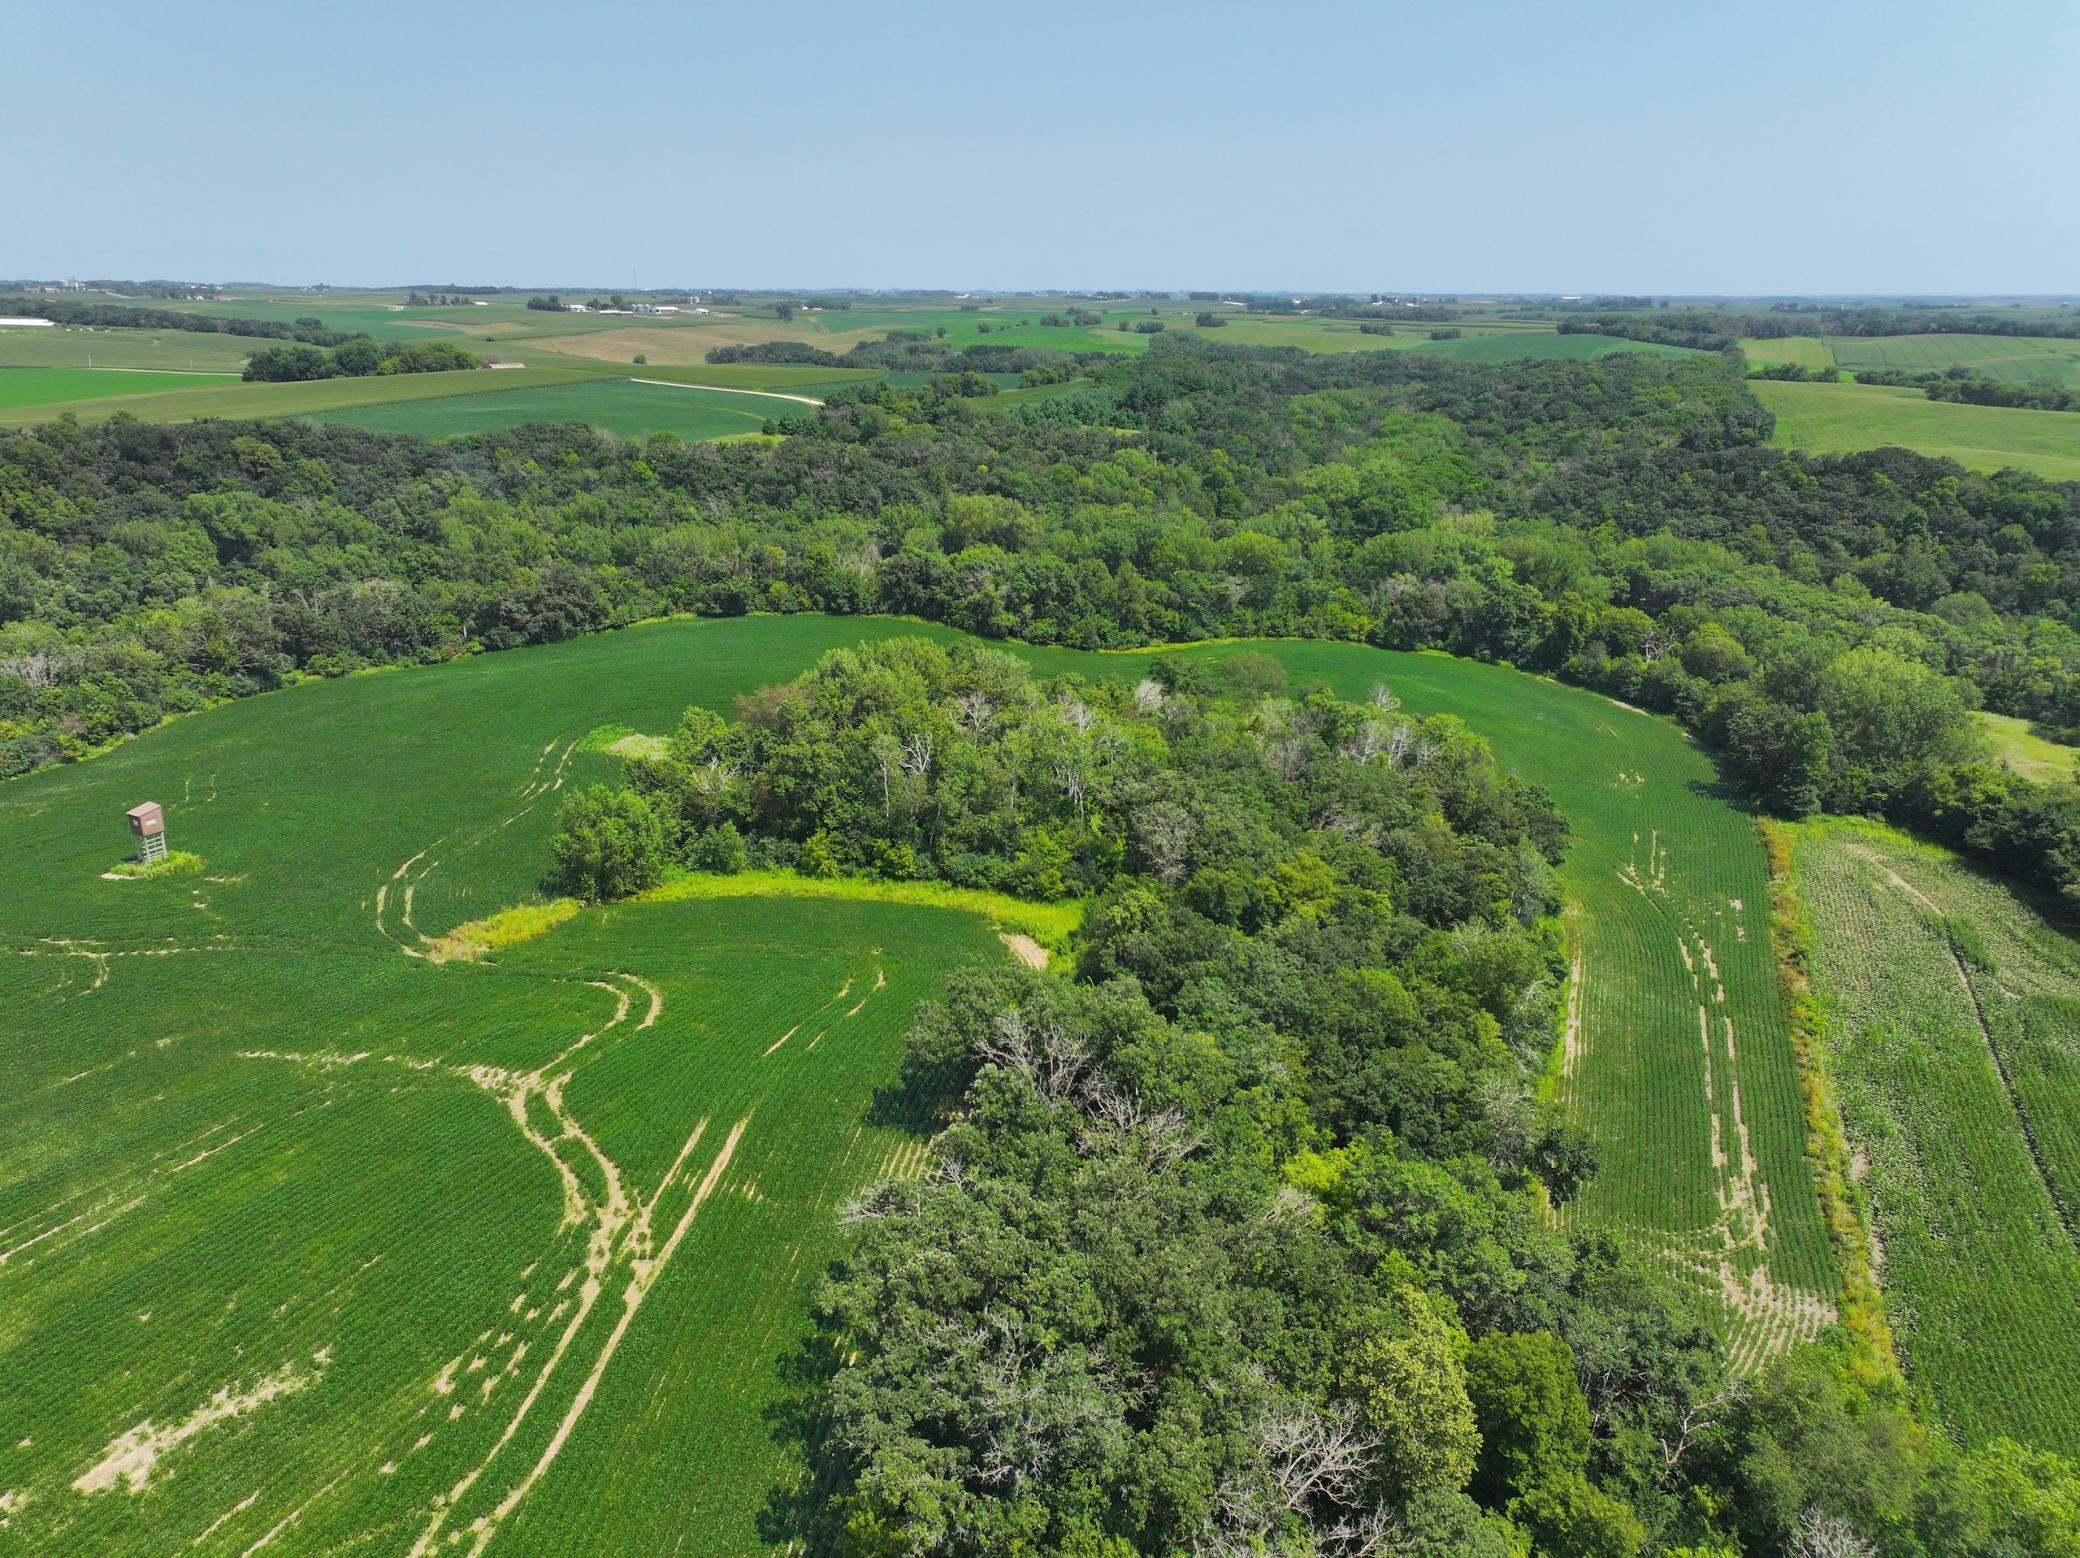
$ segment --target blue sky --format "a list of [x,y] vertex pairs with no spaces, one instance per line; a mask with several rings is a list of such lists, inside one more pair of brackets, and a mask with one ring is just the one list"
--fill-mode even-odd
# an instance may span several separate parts
[[282,282],[1021,287],[1146,286],[1384,290],[2031,292],[2080,290],[2080,5],[2068,0],[1751,3],[1336,4],[930,3],[744,5],[363,0],[353,6],[106,1],[86,26],[15,28],[0,98],[0,141],[13,151],[0,197],[0,276],[84,275]]

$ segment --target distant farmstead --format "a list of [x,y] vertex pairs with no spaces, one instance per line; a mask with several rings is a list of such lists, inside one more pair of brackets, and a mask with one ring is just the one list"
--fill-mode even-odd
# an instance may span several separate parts
[[29,317],[0,316],[0,328],[49,328],[53,326],[53,321],[48,319]]

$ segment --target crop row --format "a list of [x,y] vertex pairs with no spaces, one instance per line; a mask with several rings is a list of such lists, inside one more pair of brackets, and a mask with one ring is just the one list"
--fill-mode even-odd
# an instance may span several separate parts
[[[1917,1392],[1938,1418],[1971,1441],[2002,1433],[2070,1452],[2080,1435],[2080,1254],[2052,1192],[2071,1171],[2070,1156],[2033,1154],[2026,1120],[2043,1120],[2064,1154],[2074,1101],[2045,1066],[2051,1047],[2028,1035],[2012,980],[2054,976],[2048,963],[2027,967],[2013,954],[2028,943],[2028,907],[1916,848],[1877,833],[1838,828],[1807,831],[1797,847],[1797,882],[1812,929],[1814,986],[1828,1018],[1831,1066],[1875,1217],[1887,1313]],[[1989,952],[1982,925],[2000,926],[2000,952]]]

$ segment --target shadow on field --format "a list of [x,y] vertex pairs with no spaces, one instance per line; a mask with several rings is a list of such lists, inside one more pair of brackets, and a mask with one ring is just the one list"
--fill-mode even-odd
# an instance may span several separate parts
[[[792,1453],[793,1479],[770,1488],[755,1520],[761,1539],[768,1544],[791,1549],[798,1543],[807,1555],[831,1551],[836,1535],[829,1510],[831,1494],[840,1477],[844,1457],[832,1438],[833,1423],[826,1402],[829,1386],[840,1370],[839,1342],[829,1317],[819,1309],[815,1315],[816,1329],[777,1366],[784,1393],[763,1414],[774,1440]],[[841,1265],[834,1262],[829,1274],[836,1275]]]
[[[777,1367],[782,1394],[763,1414],[772,1439],[788,1451],[795,1475],[770,1489],[756,1518],[761,1540],[781,1548],[797,1545],[806,1556],[834,1551],[842,1531],[830,1505],[846,1479],[847,1457],[835,1438],[835,1424],[829,1408],[830,1389],[843,1367],[842,1340],[834,1317],[818,1303],[811,1312],[815,1329]],[[907,1051],[900,1081],[876,1089],[863,1117],[867,1125],[900,1130],[918,1140],[934,1134],[948,1122],[972,1073],[972,1065],[919,1061],[914,1051]],[[841,1279],[849,1270],[842,1256],[824,1269],[826,1279]]]
[[[813,1330],[777,1367],[781,1393],[764,1415],[772,1439],[787,1452],[794,1472],[768,1491],[756,1520],[762,1540],[777,1547],[798,1544],[804,1554],[826,1554],[840,1546],[845,1533],[834,1503],[848,1491],[857,1463],[842,1441],[831,1401],[859,1403],[864,1384],[841,1379],[848,1364],[859,1365],[861,1339],[842,1330],[840,1317],[819,1300],[812,1309]],[[915,1145],[935,1136],[961,1118],[961,1107],[980,1064],[967,1036],[979,1025],[978,1012],[1000,1012],[1017,1005],[1019,991],[1043,977],[1021,968],[988,966],[962,970],[951,977],[946,999],[922,1004],[907,1035],[899,1080],[876,1089],[863,1115],[864,1124],[905,1133]],[[928,1166],[908,1191],[891,1182],[885,1199],[862,1186],[861,1202],[882,1201],[862,1224],[887,1230],[903,1223],[902,1211],[928,1199],[935,1172]],[[844,1250],[824,1269],[825,1282],[841,1284],[853,1274],[848,1257],[857,1252],[868,1264],[887,1260],[888,1244],[855,1232]],[[872,1419],[853,1421],[853,1431],[873,1431]],[[885,1396],[889,1388],[885,1378],[875,1388]]]
[[1685,788],[1693,795],[1703,800],[1720,803],[1745,816],[1763,816],[1764,812],[1747,793],[1737,786],[1722,778],[1712,780],[1692,779],[1685,782]]

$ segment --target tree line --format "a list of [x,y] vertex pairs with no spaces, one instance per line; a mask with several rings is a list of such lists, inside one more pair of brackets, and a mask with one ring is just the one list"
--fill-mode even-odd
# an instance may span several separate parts
[[346,332],[327,331],[317,318],[300,318],[291,324],[275,320],[236,318],[115,303],[75,301],[66,298],[19,296],[0,297],[0,313],[23,317],[45,318],[59,324],[100,328],[118,328],[224,334],[335,345],[349,338]]
[[1930,399],[1969,404],[2060,411],[2080,411],[2080,395],[2056,385],[1986,378],[1967,367],[1954,367],[1937,372],[1917,373],[1905,370],[1857,370],[1856,377],[1858,383],[1921,388]]
[[1984,313],[1954,315],[1907,310],[1830,309],[1801,313],[1663,309],[1652,313],[1628,312],[1597,313],[1593,317],[1561,319],[1556,328],[1562,333],[1602,333],[1640,341],[1714,351],[1734,350],[1742,338],[1763,339],[1817,335],[1868,337],[1929,334],[1957,334],[2059,338],[2080,338],[2080,320],[2021,320]]

